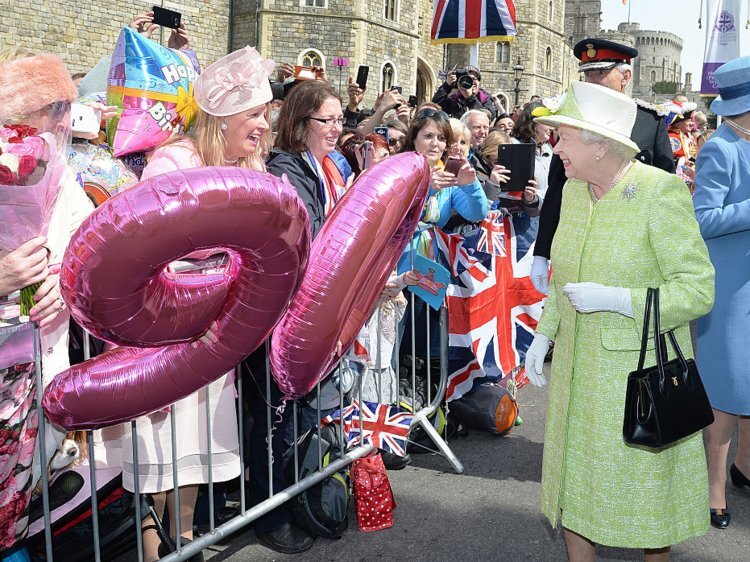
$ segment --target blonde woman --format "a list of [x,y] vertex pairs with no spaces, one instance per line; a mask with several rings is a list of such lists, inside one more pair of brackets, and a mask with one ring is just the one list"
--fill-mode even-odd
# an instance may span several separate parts
[[471,146],[471,134],[467,126],[461,121],[455,118],[450,118],[449,122],[453,133],[453,141],[448,149],[448,156],[468,159]]
[[[240,464],[233,377],[225,376],[201,390],[175,403],[175,418],[179,428],[175,451],[171,450],[171,413],[158,412],[137,420],[139,446],[138,455],[139,491],[152,495],[156,514],[162,517],[166,504],[170,509],[170,528],[173,534],[176,527],[173,505],[172,457],[177,455],[180,508],[180,532],[183,539],[192,539],[193,515],[199,485],[208,483],[208,467],[205,462],[208,447],[207,438],[211,439],[213,482],[223,482],[240,475]],[[200,109],[196,121],[187,135],[171,139],[153,152],[143,173],[143,179],[170,172],[204,166],[237,166],[261,171],[265,169],[260,153],[267,140],[270,127],[266,119],[267,104],[272,98],[268,77],[275,66],[273,61],[263,59],[255,49],[246,47],[228,55],[206,68],[195,83],[195,96]],[[123,481],[126,489],[133,490],[134,476],[130,430],[126,431],[123,441]],[[144,522],[144,561],[159,560],[159,540],[154,527]],[[207,437],[206,400],[210,406],[211,435]]]

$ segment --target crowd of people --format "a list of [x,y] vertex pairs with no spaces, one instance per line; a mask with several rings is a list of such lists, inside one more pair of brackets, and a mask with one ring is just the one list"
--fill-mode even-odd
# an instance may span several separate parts
[[[727,120],[712,137],[704,116],[682,98],[663,109],[626,96],[636,50],[610,41],[587,39],[575,47],[584,81],[573,83],[564,99],[533,99],[510,111],[482,88],[479,68],[453,68],[430,101],[411,105],[398,89],[379,93],[372,108],[362,107],[365,91],[350,77],[344,101],[322,72],[290,81],[295,69],[287,63],[274,66],[252,47],[236,50],[205,68],[195,81],[196,118],[189,130],[167,140],[147,155],[141,180],[192,167],[235,166],[286,177],[306,206],[314,239],[336,205],[363,172],[401,152],[415,152],[427,158],[430,189],[417,238],[430,228],[466,233],[483,221],[492,209],[506,215],[527,214],[535,246],[531,280],[549,298],[524,364],[530,381],[539,387],[547,382],[542,368],[554,341],[550,398],[543,465],[542,510],[555,527],[560,520],[571,560],[593,560],[595,544],[645,549],[646,560],[667,560],[670,546],[714,527],[726,528],[730,521],[724,489],[729,442],[739,417],[739,444],[730,475],[735,486],[750,486],[750,397],[742,333],[749,301],[744,299],[750,280],[743,242],[748,237],[747,149],[750,138],[750,97],[736,87],[750,83],[750,62],[740,58],[716,73],[723,94],[711,107]],[[129,425],[100,432],[107,462],[121,465],[124,488],[147,494],[159,520],[169,511],[169,527],[191,541],[199,486],[241,478],[235,379],[230,373],[168,409],[137,419],[136,459]],[[693,350],[688,325],[698,318],[697,360],[717,420],[707,430],[708,472],[700,433],[658,451],[626,444],[621,437],[625,380],[637,363],[647,287],[660,288],[662,327],[674,331],[683,351]],[[29,317],[41,326],[45,384],[68,365],[69,313],[59,290],[59,265],[68,240],[94,207],[72,173],[64,173],[47,236],[30,239],[12,251],[0,251],[0,299],[40,282]],[[15,119],[40,131],[66,131],[71,103],[79,97],[71,77],[58,56],[19,49],[0,50],[0,118],[3,124]],[[279,407],[284,399],[275,382],[266,380],[266,346],[262,346],[238,366],[248,415],[249,498],[254,505],[270,497],[266,447],[273,449],[272,488],[275,494],[286,487],[281,460],[291,441],[289,412],[268,446],[266,406]],[[318,425],[317,410],[325,415],[338,407],[338,392],[361,391],[367,401],[396,402],[399,376],[394,367],[403,333],[395,333],[374,364],[350,359],[348,368],[331,374],[318,393],[306,397],[298,432]],[[419,280],[415,271],[392,272],[374,315],[363,328],[372,338],[384,326],[404,325],[408,316],[434,318],[421,300],[410,310],[402,291]],[[295,522],[286,503],[254,522],[259,541],[277,552],[296,553],[309,549],[314,539]],[[504,187],[521,168],[500,159],[503,145],[531,144],[535,172],[511,192]],[[157,520],[144,519],[143,555],[148,562],[163,556]],[[134,19],[130,27],[148,36],[156,30],[149,12]],[[185,25],[171,32],[170,48],[191,49]],[[65,433],[48,425],[47,459],[54,455]],[[435,340],[417,344],[418,356],[438,356]],[[173,451],[170,437],[172,415],[181,428]],[[210,346],[217,340],[210,327],[196,344]],[[8,550],[23,544],[22,533],[1,545]],[[174,490],[172,468],[176,456],[180,489]],[[180,514],[171,513],[175,491],[179,496]],[[238,66],[246,70],[227,82],[226,75]],[[205,461],[209,445],[213,461],[211,476]],[[403,459],[391,459],[393,467],[405,466]],[[418,252],[430,255],[417,239]],[[115,108],[99,106],[108,116]]]

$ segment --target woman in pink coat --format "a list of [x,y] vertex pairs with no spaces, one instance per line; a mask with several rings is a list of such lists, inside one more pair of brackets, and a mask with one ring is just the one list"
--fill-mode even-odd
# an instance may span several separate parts
[[[261,171],[265,169],[261,155],[263,146],[267,146],[269,127],[266,117],[266,105],[272,98],[268,77],[275,66],[273,61],[263,59],[255,49],[248,47],[227,55],[207,68],[195,82],[195,96],[200,109],[196,122],[186,136],[174,138],[155,150],[144,170],[142,179],[174,171],[203,166],[238,166]],[[211,427],[212,475],[214,481],[227,481],[240,475],[240,463],[235,406],[233,377],[226,375],[210,385],[175,404],[175,414],[178,430],[176,448],[180,504],[180,528],[182,537],[192,540],[193,514],[199,485],[208,482],[208,467],[204,460],[208,450],[206,416],[210,415]],[[139,490],[152,495],[157,515],[162,516],[165,505],[173,506],[173,489],[171,435],[171,414],[167,411],[155,413],[137,420]],[[133,490],[134,474],[130,431],[126,431],[122,444],[124,486]],[[153,527],[147,523],[144,528],[144,561],[158,560],[159,539]],[[170,529],[176,529],[174,514],[170,513]],[[205,402],[207,397],[210,411],[207,415]]]

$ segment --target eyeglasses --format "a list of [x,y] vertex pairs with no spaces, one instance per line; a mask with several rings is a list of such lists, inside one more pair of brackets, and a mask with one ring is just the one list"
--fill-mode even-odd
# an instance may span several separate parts
[[396,146],[400,144],[403,144],[403,138],[389,138],[388,143],[389,146]]
[[327,127],[331,128],[336,125],[343,126],[346,120],[342,117],[334,118],[321,118],[310,116],[307,118],[314,120],[323,124]]
[[420,119],[432,117],[436,115],[442,119],[449,120],[449,117],[447,113],[441,110],[437,110],[433,108],[425,108],[418,112],[417,117]]

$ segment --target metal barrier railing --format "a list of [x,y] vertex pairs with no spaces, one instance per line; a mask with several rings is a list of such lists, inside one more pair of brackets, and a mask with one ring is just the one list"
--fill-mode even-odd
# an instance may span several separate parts
[[[245,450],[246,427],[243,411],[243,377],[236,375],[240,473],[240,498],[239,515],[217,526],[214,502],[213,458],[211,447],[211,395],[206,386],[205,403],[207,426],[207,433],[209,531],[186,545],[180,540],[180,493],[174,493],[174,502],[169,508],[174,509],[176,528],[169,531],[175,537],[176,551],[161,559],[168,561],[184,560],[251,523],[314,485],[372,451],[374,447],[363,442],[363,418],[359,417],[360,428],[359,442],[341,457],[326,466],[322,466],[320,427],[318,422],[318,470],[304,478],[299,479],[298,426],[298,403],[292,403],[294,481],[280,492],[274,493],[273,463],[282,461],[273,458],[272,447],[273,431],[282,431],[281,427],[274,428],[274,411],[267,399],[265,419],[268,428],[266,453],[269,485],[268,499],[248,509],[246,503],[246,473]],[[438,450],[433,451],[445,457],[456,473],[462,473],[465,468],[447,444],[447,435],[441,436],[430,421],[443,401],[448,381],[448,344],[447,313],[444,307],[440,311],[440,376],[437,388],[433,395],[432,368],[430,354],[430,314],[426,315],[425,335],[427,339],[426,376],[426,405],[414,412],[411,428],[421,427]],[[139,562],[143,560],[142,520],[149,514],[141,512],[138,463],[138,430],[136,421],[129,423],[132,440],[134,512],[136,532],[135,545]],[[94,536],[94,557],[97,562],[101,559],[98,512],[95,433],[88,430],[88,454],[90,474],[92,527]],[[54,559],[47,470],[42,470],[42,492],[46,557],[50,562]],[[411,293],[411,376],[412,410],[416,404],[417,388],[416,341],[415,295]],[[43,419],[41,399],[43,389],[40,338],[39,329],[34,329],[37,395],[37,408],[39,420]],[[382,330],[377,329],[375,352],[376,389],[379,401],[383,398]],[[174,404],[170,407],[171,429],[171,450],[175,453],[178,434]],[[172,454],[173,491],[179,491],[180,486],[177,454]],[[369,367],[365,366],[351,393],[357,392],[361,405],[363,396],[363,381]],[[400,363],[396,352],[394,368],[396,383],[397,404],[402,402],[399,380]],[[83,351],[84,359],[92,356],[89,336],[84,334]],[[339,407],[342,412],[347,402],[345,389],[339,384]],[[269,390],[272,385],[270,367],[266,360],[265,388]],[[47,466],[48,460],[44,446],[39,447],[41,466]],[[345,367],[342,361],[335,367],[341,384]],[[45,438],[45,424],[40,423],[38,438],[42,444]],[[377,307],[373,319],[379,327],[380,311]],[[344,443],[343,424],[339,424],[339,439]],[[321,403],[317,400],[317,420],[321,419]],[[396,317],[395,333],[399,334],[399,319]],[[393,382],[391,378],[389,394],[392,395]],[[322,387],[318,384],[318,397]]]

